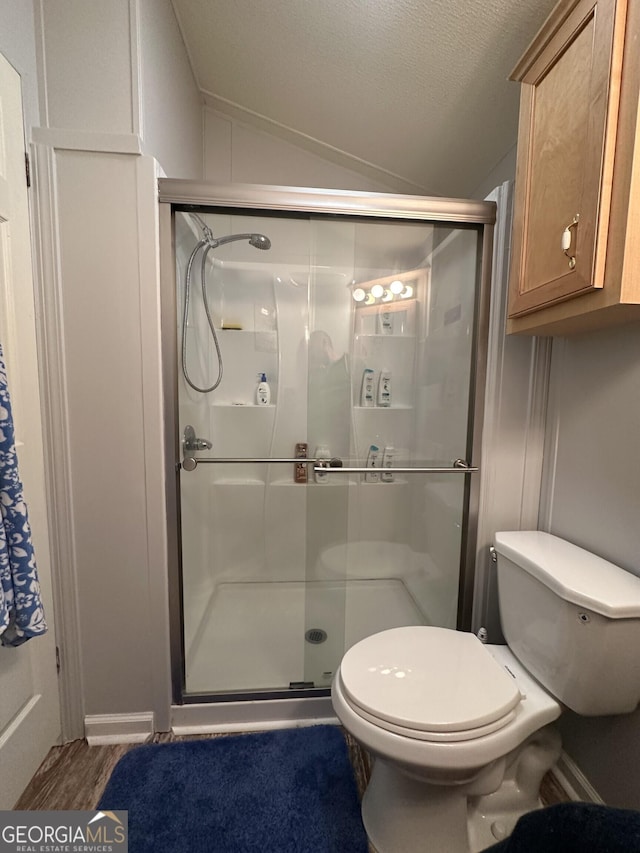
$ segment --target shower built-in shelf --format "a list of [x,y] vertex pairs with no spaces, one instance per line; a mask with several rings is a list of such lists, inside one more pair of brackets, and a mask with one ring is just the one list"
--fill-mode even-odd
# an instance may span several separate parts
[[247,345],[251,342],[249,338],[254,338],[254,347],[255,351],[275,352],[277,347],[277,341],[278,331],[271,329],[264,330],[253,328],[234,329],[230,328],[222,328],[217,331],[222,342],[229,343],[233,338],[237,341],[242,341],[243,345]]
[[223,477],[217,478],[212,482],[212,486],[227,486],[231,485],[235,486],[244,485],[242,486],[264,487],[265,481],[261,479],[244,477],[246,478]]
[[[264,487],[285,488],[294,487],[300,490],[310,487],[325,488],[352,486],[358,485],[360,481],[354,475],[332,474],[327,475],[330,479],[321,483],[316,483],[311,472],[308,483],[298,483],[294,481],[292,472],[291,479],[280,479],[276,480],[252,477],[215,477],[211,483],[213,487],[224,486]],[[392,482],[385,485],[393,485]]]
[[413,410],[413,406],[404,404],[395,404],[395,403],[390,406],[353,406],[354,410],[359,412],[364,411],[374,413],[380,412],[401,411],[408,411]]
[[242,335],[256,334],[277,337],[277,331],[273,329],[268,329],[262,330],[254,328],[237,328],[225,327],[223,326],[217,330],[224,336],[231,335],[243,336]]
[[341,474],[328,474],[328,479],[318,484],[315,480],[313,471],[309,469],[309,478],[307,483],[296,483],[293,479],[284,479],[270,480],[267,485],[279,488],[295,486],[297,488],[303,489],[310,486],[321,488],[330,488],[333,486],[346,486],[357,485],[357,480],[352,476],[348,476]]
[[362,338],[389,339],[396,341],[400,339],[404,339],[410,341],[415,341],[416,336],[412,334],[408,334],[400,333],[396,334],[376,333],[363,332],[355,334],[355,339],[356,341]]
[[212,407],[217,408],[225,408],[241,410],[246,409],[259,409],[264,410],[275,409],[275,404],[259,405],[253,402],[226,402],[216,402],[212,403]]
[[[366,486],[366,487],[383,486],[387,488],[395,486],[404,486],[408,484],[408,480],[394,476],[394,481],[388,481],[380,480],[376,483],[367,482],[364,478],[366,475],[362,475],[362,485]],[[380,468],[376,470],[380,473],[389,469]]]
[[271,403],[276,405],[278,394],[278,333],[272,329],[262,329],[254,325],[252,316],[250,329],[246,318],[238,317],[236,321],[245,325],[244,329],[224,329],[219,332],[220,347],[224,363],[224,378],[212,401],[212,407],[218,411],[222,408],[253,409],[260,408],[273,411],[270,406],[256,406],[256,393],[261,374],[266,374],[271,390]]

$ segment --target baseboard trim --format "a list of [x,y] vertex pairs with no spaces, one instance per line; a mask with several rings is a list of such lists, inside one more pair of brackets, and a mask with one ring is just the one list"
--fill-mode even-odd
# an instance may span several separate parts
[[153,712],[143,713],[95,715],[85,716],[84,723],[86,740],[90,746],[123,743],[138,743],[143,742],[155,732]]
[[585,802],[604,805],[604,801],[571,757],[562,751],[561,757],[555,767],[551,769],[551,774],[570,800],[580,802]]
[[327,724],[338,724],[329,697],[314,698],[214,703],[173,706],[171,716],[173,733],[177,735],[229,732],[244,732]]

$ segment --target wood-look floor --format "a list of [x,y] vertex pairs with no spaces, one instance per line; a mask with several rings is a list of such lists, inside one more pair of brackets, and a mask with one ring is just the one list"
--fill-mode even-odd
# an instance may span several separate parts
[[[125,753],[140,744],[121,744],[89,747],[85,740],[77,740],[70,743],[52,748],[16,804],[15,810],[92,810],[96,807],[113,769],[118,761]],[[343,731],[361,798],[370,775],[370,760],[368,755],[347,732]],[[160,743],[230,736],[226,734],[210,735],[176,736],[169,733],[155,735],[148,739],[147,743]]]
[[[90,810],[95,809],[113,769],[118,761],[127,751],[139,744],[125,744],[89,747],[85,740],[77,740],[64,745],[53,747],[16,804],[15,810]],[[371,763],[369,755],[360,747],[349,733],[343,730],[360,797],[364,791],[370,775]],[[549,804],[566,801],[566,794],[548,773],[543,782],[541,793],[543,802]],[[229,736],[225,734],[211,735],[177,736],[168,733],[155,735],[146,742],[159,743]]]

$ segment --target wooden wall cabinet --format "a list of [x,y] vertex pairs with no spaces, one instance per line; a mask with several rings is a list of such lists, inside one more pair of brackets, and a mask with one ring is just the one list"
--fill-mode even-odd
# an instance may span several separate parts
[[546,334],[571,334],[640,318],[640,134],[639,115],[640,69],[640,0],[560,0],[510,77],[522,84],[507,329],[511,333]]

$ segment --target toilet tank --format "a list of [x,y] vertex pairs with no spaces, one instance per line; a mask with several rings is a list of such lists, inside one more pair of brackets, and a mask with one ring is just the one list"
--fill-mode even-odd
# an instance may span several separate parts
[[495,533],[499,603],[503,633],[510,649],[531,674],[560,701],[579,714],[589,716],[628,713],[637,708],[640,697],[640,578],[613,564],[558,537],[539,531],[518,531]]

